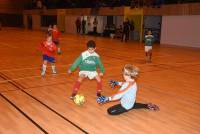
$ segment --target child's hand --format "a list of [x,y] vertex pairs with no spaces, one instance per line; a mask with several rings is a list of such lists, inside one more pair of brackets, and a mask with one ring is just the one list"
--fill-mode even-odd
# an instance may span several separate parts
[[103,96],[101,96],[97,98],[97,103],[102,104],[108,102],[109,102],[109,97]]
[[99,73],[99,74],[102,78],[103,74],[103,73]]
[[111,87],[112,88],[117,87],[115,86],[119,85],[119,82],[112,80],[111,81],[110,79],[109,84]]

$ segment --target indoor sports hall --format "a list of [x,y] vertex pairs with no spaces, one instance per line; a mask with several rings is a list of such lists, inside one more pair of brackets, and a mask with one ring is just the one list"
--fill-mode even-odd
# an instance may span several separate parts
[[[200,27],[200,2],[196,0],[79,0],[0,0],[0,134],[199,134],[200,130]],[[135,69],[135,73],[129,73],[126,64]],[[90,65],[87,69],[86,65],[95,63],[94,71]],[[137,105],[143,105],[139,109]],[[85,53],[90,55],[85,57]],[[93,76],[91,72],[96,72]],[[130,108],[125,107],[130,104]]]

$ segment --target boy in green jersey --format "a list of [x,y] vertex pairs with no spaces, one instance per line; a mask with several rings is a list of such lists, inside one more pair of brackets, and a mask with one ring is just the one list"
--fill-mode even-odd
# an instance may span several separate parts
[[[99,55],[95,52],[96,48],[96,43],[92,40],[91,40],[87,42],[87,50],[81,53],[81,54],[75,61],[71,66],[68,71],[69,75],[70,74],[79,66],[79,70],[80,70],[78,79],[77,80],[74,85],[71,97],[70,97],[72,100],[77,93],[80,87],[81,83],[83,80],[83,79],[88,77],[91,81],[91,79],[96,79],[97,83],[97,95],[98,97],[101,96],[102,87],[102,83],[100,75],[101,76],[103,76],[104,72],[105,72],[104,67],[100,59]],[[98,74],[96,70],[97,66],[99,66],[101,72]]]
[[153,36],[151,31],[149,30],[147,34],[146,36],[145,34],[145,40],[144,38],[145,42],[145,53],[147,62],[151,62],[152,56],[152,47],[154,40],[154,36]]

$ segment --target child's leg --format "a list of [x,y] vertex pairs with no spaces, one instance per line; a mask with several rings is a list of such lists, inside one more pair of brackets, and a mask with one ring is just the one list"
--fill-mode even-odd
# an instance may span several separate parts
[[145,52],[145,56],[148,57],[148,52]]
[[135,103],[132,109],[148,109],[147,105],[148,106],[147,104],[139,103]]
[[46,71],[47,65],[47,60],[44,60],[43,62],[41,75],[44,76]]
[[152,55],[152,50],[149,50],[149,60],[151,63]]
[[61,54],[61,49],[59,44],[57,47],[57,53],[60,54]]
[[102,81],[99,75],[98,75],[94,78],[96,78],[97,84],[97,96],[100,97],[101,96],[102,88]]
[[160,109],[159,108],[157,105],[150,103],[145,104],[141,103],[135,103],[133,108],[131,109],[147,109],[156,111]]
[[127,112],[127,110],[120,105],[122,104],[119,104],[115,105],[107,109],[108,114],[113,115],[117,115],[121,114],[125,112]]
[[145,46],[145,60],[148,61],[148,48],[149,47]]
[[71,97],[72,98],[76,95],[80,87],[81,83],[85,77],[83,76],[79,76],[79,77],[75,83],[73,87],[73,89]]
[[56,68],[55,63],[51,63],[52,71],[53,75],[54,74],[58,73],[56,72]]
[[145,59],[147,63],[148,61],[148,53],[149,52],[145,51],[145,57],[146,55]]
[[57,54],[61,54],[61,51],[59,39],[55,39],[57,40],[54,40],[55,45],[56,43],[57,49]]

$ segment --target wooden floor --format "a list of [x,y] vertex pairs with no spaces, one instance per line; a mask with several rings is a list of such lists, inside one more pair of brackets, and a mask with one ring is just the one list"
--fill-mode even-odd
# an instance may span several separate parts
[[[39,31],[28,31],[20,29],[3,29],[0,33],[0,128],[0,134],[40,134],[44,133],[55,134],[77,134],[81,133],[100,134],[200,134],[200,49],[187,48],[164,46],[155,45],[153,49],[153,63],[146,64],[144,60],[144,52],[142,44],[132,42],[122,43],[117,39],[104,38],[75,35],[62,35],[61,41],[62,55],[56,56],[57,60],[58,75],[53,76],[49,67],[45,78],[40,77],[40,67],[42,63],[41,56],[38,47],[42,39],[44,39],[44,33]],[[140,76],[137,81],[139,88],[137,98],[137,102],[151,102],[160,106],[160,111],[156,112],[145,110],[133,110],[119,116],[110,116],[106,113],[107,108],[118,102],[109,103],[104,105],[98,105],[96,102],[95,90],[96,92],[96,81],[85,80],[81,87],[80,93],[84,94],[86,98],[86,103],[81,107],[75,105],[69,98],[73,84],[79,72],[75,71],[71,76],[67,75],[67,70],[70,65],[79,54],[86,49],[85,44],[90,39],[94,39],[97,44],[97,51],[100,55],[105,66],[106,72],[103,78],[103,95],[111,95],[117,91],[112,89],[108,86],[108,80],[113,79],[118,80],[122,80],[121,71],[123,66],[127,63],[133,64],[139,67],[141,71]]]

